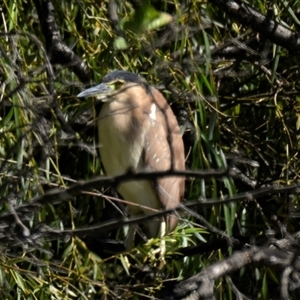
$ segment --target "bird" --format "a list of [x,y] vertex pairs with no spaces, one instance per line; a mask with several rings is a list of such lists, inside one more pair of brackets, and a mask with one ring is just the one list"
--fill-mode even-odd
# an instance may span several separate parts
[[[95,97],[103,103],[99,116],[97,120],[101,162],[107,175],[114,176],[124,174],[129,171],[135,172],[179,170],[185,171],[185,154],[183,140],[177,120],[169,104],[159,90],[149,84],[142,76],[124,70],[115,70],[104,76],[101,84],[87,89],[78,94],[77,97]],[[153,214],[154,210],[173,209],[179,206],[184,196],[185,180],[183,176],[170,176],[155,179],[133,180],[120,183],[117,188],[118,193],[127,201],[136,205],[128,205],[129,216],[143,215],[147,216]],[[143,231],[148,239],[162,236],[174,230],[178,222],[178,216],[173,214],[162,217],[147,219],[142,224]],[[130,224],[128,233],[124,243],[126,248],[131,250],[134,246],[136,231],[136,226]]]

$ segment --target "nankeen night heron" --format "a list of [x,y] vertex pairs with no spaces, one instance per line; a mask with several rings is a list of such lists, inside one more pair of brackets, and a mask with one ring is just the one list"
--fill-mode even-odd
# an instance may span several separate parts
[[[101,84],[81,92],[77,97],[89,97],[94,96],[104,102],[98,120],[98,129],[101,160],[107,175],[113,176],[123,174],[129,170],[136,172],[143,171],[185,170],[185,158],[183,141],[176,118],[163,95],[156,89],[148,84],[142,77],[127,71],[113,71],[105,76]],[[129,205],[129,215],[148,215],[153,214],[153,210],[176,208],[182,199],[185,186],[184,177],[161,177],[154,180],[143,180],[123,182],[116,188],[124,199],[138,205]],[[143,224],[143,230],[147,237],[152,238],[173,231],[178,222],[178,218],[174,215],[166,217],[147,219]],[[135,226],[129,226],[129,231],[125,242],[126,248],[130,248],[134,245]]]

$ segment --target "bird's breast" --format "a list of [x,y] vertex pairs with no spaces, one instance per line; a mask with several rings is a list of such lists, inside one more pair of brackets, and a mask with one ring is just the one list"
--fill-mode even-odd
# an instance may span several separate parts
[[103,106],[99,116],[98,128],[101,160],[104,166],[106,173],[111,176],[122,174],[130,169],[137,170],[142,163],[142,155],[144,139],[143,137],[143,133],[133,117],[133,111],[135,108],[129,105],[114,103],[114,106],[110,103],[105,103]]

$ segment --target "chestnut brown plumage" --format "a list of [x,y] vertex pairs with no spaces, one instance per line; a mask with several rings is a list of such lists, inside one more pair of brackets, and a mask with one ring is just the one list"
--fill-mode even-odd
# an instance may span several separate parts
[[[104,102],[98,120],[98,128],[101,160],[107,174],[111,176],[120,175],[130,170],[137,171],[164,171],[172,169],[177,170],[185,170],[184,146],[176,118],[166,100],[158,90],[148,85],[142,77],[126,71],[115,71],[106,75],[100,85],[86,90],[79,94],[78,97],[86,97],[95,96]],[[142,206],[129,205],[129,215],[153,214],[153,209],[171,209],[177,207],[182,199],[185,185],[184,177],[160,177],[156,181],[150,180],[129,181],[121,183],[118,187],[118,191],[125,200]],[[167,220],[167,232],[173,231],[178,221],[177,216],[173,215],[166,218],[149,219],[144,222],[145,233],[149,239],[163,233],[161,224]],[[130,226],[128,235],[125,243],[127,248],[131,248],[134,244],[135,226]]]

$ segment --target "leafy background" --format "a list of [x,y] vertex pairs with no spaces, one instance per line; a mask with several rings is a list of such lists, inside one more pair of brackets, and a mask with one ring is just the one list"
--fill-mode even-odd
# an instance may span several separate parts
[[[0,229],[0,294],[3,299],[140,299],[157,296],[163,286],[192,276],[206,267],[227,257],[242,246],[226,245],[184,256],[179,254],[183,248],[222,240],[222,234],[244,237],[250,245],[261,245],[267,242],[266,231],[273,230],[276,235],[292,234],[298,230],[299,204],[297,193],[280,193],[237,201],[221,206],[221,201],[236,194],[270,185],[290,185],[298,181],[299,113],[299,56],[272,42],[226,12],[213,1],[188,0],[184,1],[52,1],[53,12],[61,39],[67,48],[86,65],[85,73],[78,70],[51,51],[51,41],[43,29],[37,8],[48,1],[4,0],[1,11],[0,34],[0,161],[1,198]],[[82,191],[71,197],[49,201],[26,209],[27,204],[55,188],[64,189],[103,174],[97,153],[98,143],[95,125],[98,107],[75,97],[86,86],[99,83],[104,75],[116,68],[140,74],[163,93],[174,111],[181,126],[186,149],[187,167],[192,170],[226,169],[230,167],[234,176],[215,177],[209,176],[187,177],[185,200],[209,199],[220,200],[220,204],[199,206],[181,211],[181,222],[177,229],[165,238],[167,245],[166,263],[163,267],[158,255],[159,239],[153,239],[127,252],[113,254],[114,246],[107,241],[122,241],[125,233],[122,228],[79,235],[64,234],[64,230],[90,226],[122,217],[113,185],[99,182],[97,188]],[[233,287],[237,285],[239,290],[252,299],[277,299],[280,273],[271,268],[250,266],[232,274],[230,282],[227,276],[215,281],[215,298],[220,299],[233,299],[237,297]],[[299,30],[299,1],[254,1],[247,1],[258,11],[292,30]],[[221,231],[213,232],[203,223],[203,218]]]

